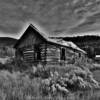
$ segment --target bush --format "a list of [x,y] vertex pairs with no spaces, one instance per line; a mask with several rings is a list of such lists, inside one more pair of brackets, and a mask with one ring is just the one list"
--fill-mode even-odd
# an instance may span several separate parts
[[12,62],[9,64],[13,65],[13,70],[15,71],[19,71],[23,72],[27,70],[31,67],[31,64],[29,64],[20,59],[13,58]]
[[95,88],[99,88],[99,83],[94,79],[92,74],[87,68],[83,69],[79,67],[76,67],[76,69],[73,65],[73,67],[69,67],[69,68],[66,73],[63,73],[63,75],[59,74],[56,70],[54,73],[50,72],[51,73],[49,77],[48,78],[43,80],[41,86],[42,86],[42,90],[44,94],[44,95],[48,95],[50,93],[52,95],[58,94],[60,91],[60,93],[65,95],[66,94],[71,93],[72,91],[76,92],[75,91],[83,90],[87,90]]

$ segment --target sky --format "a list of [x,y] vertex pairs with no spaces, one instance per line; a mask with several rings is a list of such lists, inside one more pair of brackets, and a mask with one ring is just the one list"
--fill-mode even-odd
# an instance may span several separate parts
[[41,30],[39,31],[41,31],[50,36],[67,36],[86,35],[100,35],[100,0],[0,0],[0,37],[11,37],[18,38],[23,34],[25,30],[28,26],[31,23]]

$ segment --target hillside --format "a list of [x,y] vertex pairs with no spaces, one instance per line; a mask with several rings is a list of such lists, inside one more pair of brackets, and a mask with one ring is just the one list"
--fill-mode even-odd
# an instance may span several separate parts
[[87,50],[88,46],[89,47],[95,48],[94,49],[97,55],[98,53],[100,56],[100,51],[99,53],[100,49],[100,36],[92,36],[86,35],[88,36],[80,36],[74,37],[70,37],[62,38],[66,41],[71,41],[75,43],[77,45],[82,49]]
[[71,41],[76,43],[81,42],[87,42],[91,41],[92,42],[100,40],[100,36],[87,35],[83,36],[79,36],[73,37],[68,37],[62,38],[67,41]]
[[12,38],[8,37],[0,37],[0,46],[12,46],[16,43],[17,39]]

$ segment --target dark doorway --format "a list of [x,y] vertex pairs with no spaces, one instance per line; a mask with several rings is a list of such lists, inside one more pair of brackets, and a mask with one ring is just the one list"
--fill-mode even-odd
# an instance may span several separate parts
[[65,54],[66,54],[65,51],[66,51],[65,48],[61,48],[61,60],[65,60],[66,59]]
[[34,48],[35,49],[34,52],[34,60],[36,61],[40,61],[41,59],[41,53],[40,46],[39,45],[35,45]]

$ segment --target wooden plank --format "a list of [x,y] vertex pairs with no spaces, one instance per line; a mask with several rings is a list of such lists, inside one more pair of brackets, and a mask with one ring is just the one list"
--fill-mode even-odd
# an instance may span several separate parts
[[32,30],[31,31],[29,30],[25,32],[27,32],[27,33],[25,37],[20,41],[19,47],[24,47],[30,45],[36,44],[40,44],[40,43],[44,42],[42,37],[40,36],[38,36],[37,32]]

